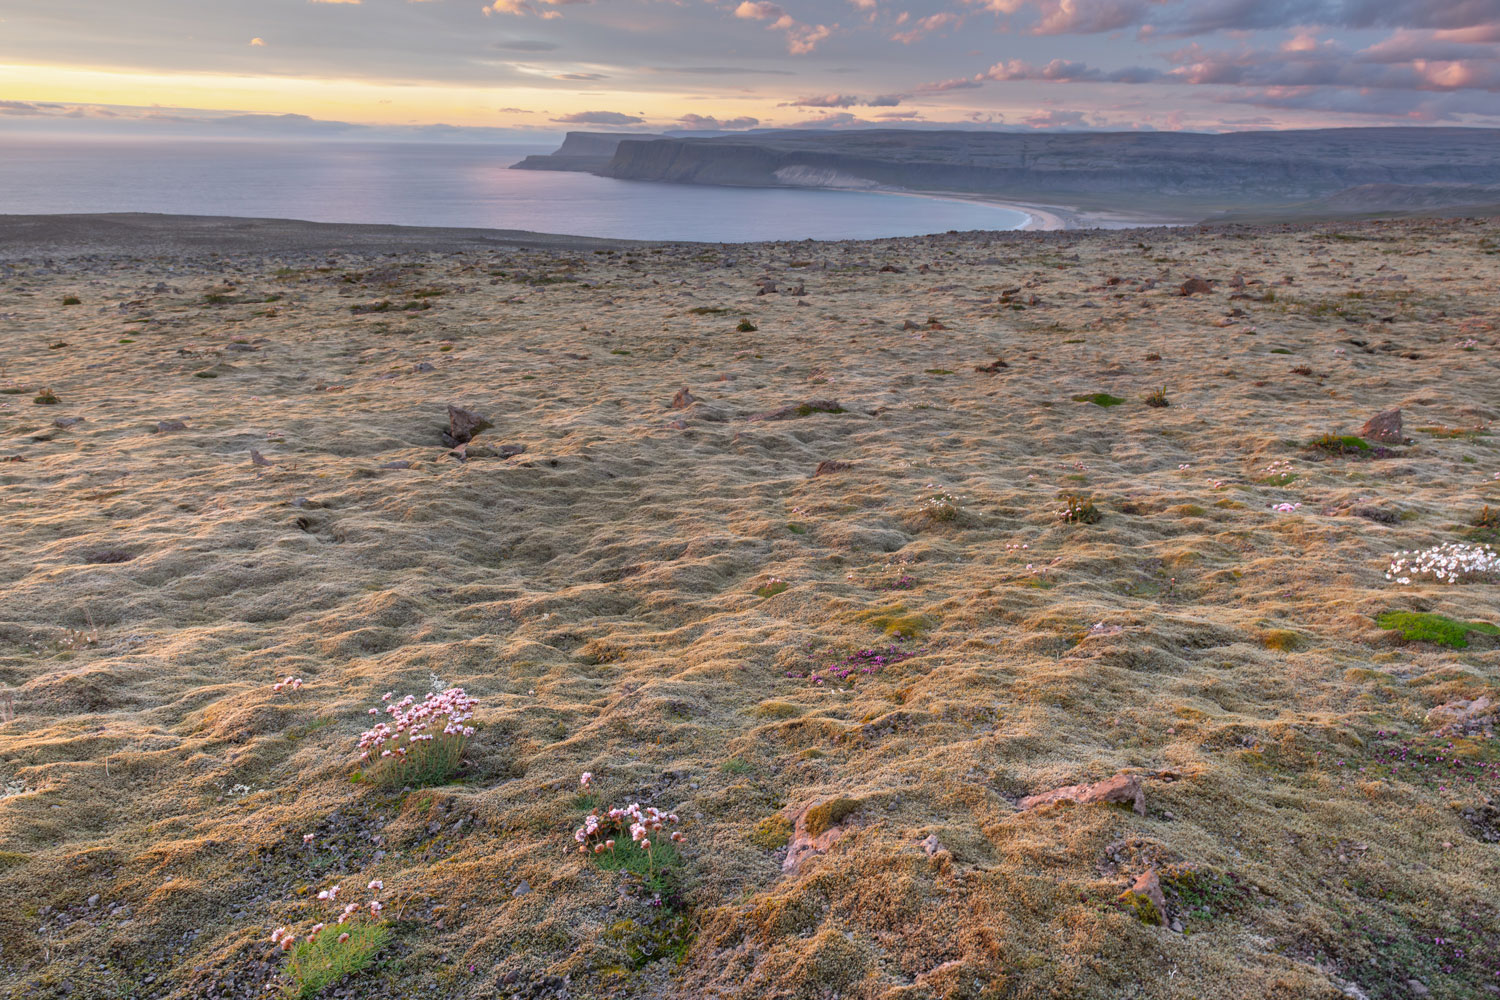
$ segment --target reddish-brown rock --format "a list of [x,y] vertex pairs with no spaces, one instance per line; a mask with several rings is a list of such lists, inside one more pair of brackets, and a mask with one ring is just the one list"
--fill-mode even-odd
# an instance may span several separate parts
[[1360,436],[1370,441],[1388,444],[1404,444],[1402,412],[1397,408],[1376,414],[1363,425],[1360,431]]
[[1097,783],[1067,786],[1023,798],[1018,804],[1018,808],[1023,811],[1063,801],[1071,801],[1081,805],[1097,802],[1128,804],[1140,815],[1146,814],[1143,788],[1138,777],[1120,774]]

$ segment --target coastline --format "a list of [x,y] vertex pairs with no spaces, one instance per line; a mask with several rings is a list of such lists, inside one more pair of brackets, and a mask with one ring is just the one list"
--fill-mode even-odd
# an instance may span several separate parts
[[1138,214],[1122,211],[1108,211],[1088,210],[1067,206],[1005,200],[989,195],[939,191],[909,191],[892,189],[892,193],[974,202],[1008,209],[1027,215],[1029,220],[1013,231],[1107,230],[1192,225],[1199,220],[1180,217],[1172,217],[1156,214]]
[[[518,230],[355,223],[332,223],[276,218],[128,212],[123,213],[0,214],[0,262],[42,252],[61,257],[84,257],[96,254],[195,254],[204,252],[258,254],[289,252],[404,252],[424,250],[492,249],[501,246],[521,249],[587,251],[673,244],[719,245],[703,241],[667,240],[629,240]],[[1181,221],[1131,220],[1101,213],[1086,213],[1058,206],[1026,205],[952,193],[889,190],[880,193],[958,201],[971,201],[1012,210],[1027,216],[1024,223],[1003,233],[1122,228],[1177,224]]]

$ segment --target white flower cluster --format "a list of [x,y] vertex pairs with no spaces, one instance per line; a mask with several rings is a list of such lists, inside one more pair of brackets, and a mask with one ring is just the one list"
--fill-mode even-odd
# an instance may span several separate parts
[[[662,812],[654,807],[643,807],[636,802],[626,807],[610,809],[603,818],[596,814],[591,814],[585,818],[584,825],[574,831],[579,853],[587,853],[591,847],[595,854],[614,849],[615,841],[607,838],[609,833],[628,827],[632,840],[648,853],[652,848],[651,836],[679,823],[678,814]],[[682,843],[685,838],[681,832],[671,831],[669,839],[674,843]]]
[[[350,921],[367,905],[372,919],[376,919],[384,908],[382,903],[376,897],[379,891],[383,889],[383,882],[377,879],[370,882],[367,887],[371,891],[372,897],[366,904],[352,902],[347,904],[337,918],[336,925],[343,925]],[[273,943],[284,951],[290,951],[297,942],[298,935],[284,927],[278,927],[273,932],[271,939]],[[318,937],[328,926],[325,922],[319,921],[310,928],[304,939],[309,944],[315,943]],[[322,901],[333,902],[338,896],[341,887],[337,883],[329,888],[319,892],[317,898]],[[345,932],[338,935],[338,942],[343,943],[349,939],[349,933]]]
[[1500,578],[1500,556],[1488,545],[1450,542],[1424,550],[1408,550],[1395,552],[1385,577],[1399,584],[1408,585],[1415,581],[1428,580],[1448,583],[1494,581]]
[[[475,734],[475,728],[465,725],[472,718],[477,702],[460,688],[451,688],[442,692],[430,694],[420,703],[415,703],[414,696],[408,695],[400,701],[386,706],[385,712],[393,718],[390,723],[380,722],[362,734],[359,741],[360,759],[367,760],[378,750],[380,757],[405,756],[411,744],[435,739],[438,735],[466,737]],[[445,719],[438,732],[433,732],[440,718]],[[381,700],[389,701],[393,693],[387,692]],[[370,714],[378,714],[378,709],[370,708]],[[407,745],[400,745],[404,736]]]

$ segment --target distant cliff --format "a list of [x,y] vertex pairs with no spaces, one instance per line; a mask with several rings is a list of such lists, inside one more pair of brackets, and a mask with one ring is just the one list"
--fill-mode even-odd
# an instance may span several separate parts
[[1500,131],[1450,128],[1381,128],[1216,134],[1172,133],[1032,133],[877,131],[767,134],[717,139],[628,138],[619,143],[603,175],[626,179],[746,186],[879,186],[948,191],[1045,200],[1118,201],[1122,195],[1157,203],[1218,204],[1287,204],[1325,198],[1358,185],[1441,186],[1443,196],[1461,197],[1463,188],[1500,185]]
[[1129,208],[1195,218],[1225,212],[1282,210],[1289,215],[1409,211],[1492,204],[1500,181],[1500,130],[1457,128],[1360,128],[1226,133],[1060,133],[893,130],[827,132],[770,130],[713,137],[658,136],[624,133],[569,133],[556,154],[530,157],[516,166],[525,169],[581,170],[619,179],[752,187],[814,187],[954,192],[1040,204],[1060,204],[1083,208]]
[[607,168],[620,142],[625,139],[658,138],[658,136],[627,133],[568,132],[561,146],[551,154],[529,156],[518,163],[511,165],[513,169],[572,171],[581,172],[600,173]]

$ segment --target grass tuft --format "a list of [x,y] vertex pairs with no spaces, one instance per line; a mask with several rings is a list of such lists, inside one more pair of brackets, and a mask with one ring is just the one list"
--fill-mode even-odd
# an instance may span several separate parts
[[[387,925],[357,922],[328,928],[313,942],[301,941],[292,949],[287,968],[293,981],[284,994],[292,1000],[309,1000],[327,987],[369,967],[391,938]],[[338,940],[338,934],[349,933],[349,938],[341,944]]]
[[1352,435],[1338,435],[1327,433],[1309,442],[1307,448],[1335,455],[1352,454],[1357,454],[1370,451],[1372,447],[1360,437]]

